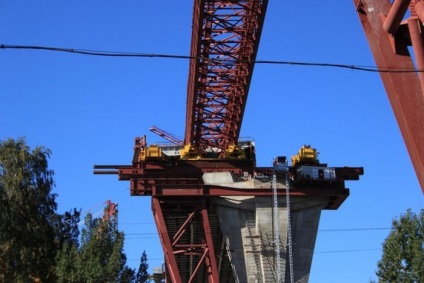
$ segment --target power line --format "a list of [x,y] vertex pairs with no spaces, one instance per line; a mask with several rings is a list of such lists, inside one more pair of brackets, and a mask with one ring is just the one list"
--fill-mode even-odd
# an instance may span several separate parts
[[[392,228],[384,227],[369,227],[365,228],[345,228],[325,229],[319,229],[318,232],[340,232],[359,231],[369,231],[388,230],[392,230]],[[126,236],[138,236],[151,235],[155,235],[158,233],[156,232],[145,232],[141,233],[126,233]],[[134,223],[132,224],[136,224],[138,223]]]
[[140,236],[151,235],[155,235],[159,236],[157,232],[146,232],[144,233],[127,233],[124,235],[129,236]]
[[352,231],[363,231],[380,230],[392,230],[392,228],[345,228],[341,229],[322,229],[318,231],[321,232],[335,232]]
[[375,249],[377,248],[372,248],[370,249],[353,249],[339,250],[321,251],[314,252],[314,254],[318,254],[335,253],[340,253],[357,252],[374,251],[381,251],[381,248]]
[[[183,55],[162,54],[148,53],[125,52],[92,50],[82,49],[68,48],[52,47],[42,46],[22,45],[0,44],[0,49],[10,49],[33,50],[42,50],[47,51],[71,53],[83,55],[113,57],[127,57],[150,58],[182,59],[191,59],[208,60],[212,62],[219,62],[223,65],[233,59],[223,58],[211,58],[195,57]],[[424,72],[424,70],[419,70],[412,68],[398,69],[374,66],[364,66],[343,64],[327,63],[302,62],[290,61],[265,60],[257,60],[250,63],[261,64],[288,65],[295,66],[324,67],[339,68],[378,73],[413,73]],[[228,65],[233,65],[235,61],[231,61]]]

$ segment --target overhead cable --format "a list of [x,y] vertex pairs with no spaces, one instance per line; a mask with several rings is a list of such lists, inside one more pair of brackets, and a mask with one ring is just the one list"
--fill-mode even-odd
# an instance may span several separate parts
[[317,251],[313,253],[316,254],[334,253],[345,253],[356,252],[373,251],[380,251],[383,249],[379,248],[371,248],[369,249],[355,249],[337,250],[321,251]]
[[[34,50],[40,50],[58,52],[74,53],[75,54],[95,56],[116,57],[127,57],[150,58],[182,59],[191,59],[208,60],[211,62],[220,62],[221,66],[226,64],[230,65],[234,65],[234,60],[227,57],[206,58],[181,55],[147,53],[124,52],[91,50],[68,48],[52,47],[42,46],[22,45],[0,44],[0,49],[11,49]],[[419,70],[412,68],[401,69],[372,66],[364,66],[343,64],[308,62],[287,61],[269,60],[257,60],[250,62],[256,64],[263,64],[286,65],[298,66],[321,67],[341,68],[361,71],[381,73],[413,73],[424,72],[424,70]]]

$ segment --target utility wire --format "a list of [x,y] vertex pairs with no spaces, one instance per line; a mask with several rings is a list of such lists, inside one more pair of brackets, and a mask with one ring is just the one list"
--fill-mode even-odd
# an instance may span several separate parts
[[380,251],[383,249],[379,248],[373,248],[369,249],[356,249],[338,250],[320,251],[314,252],[314,254],[318,254],[335,253],[343,253],[356,252],[373,251]]
[[[388,230],[392,230],[392,228],[380,227],[372,227],[368,228],[346,228],[326,229],[319,229],[318,232],[343,232],[362,231],[369,231]],[[126,233],[126,236],[140,236],[153,235],[157,235],[157,232],[144,232],[142,233]]]
[[[372,248],[368,249],[352,249],[340,250],[336,250],[322,251],[314,252],[314,254],[320,254],[337,253],[341,253],[360,252],[377,251],[381,251],[381,248]],[[148,258],[148,261],[160,261],[165,259],[157,258]],[[138,261],[141,259],[137,258],[139,259],[128,259],[128,261]]]
[[[392,228],[344,228],[340,229],[321,229],[317,231],[320,232],[351,232],[370,231],[377,231],[388,230],[392,230]],[[143,233],[126,233],[125,235],[127,240],[148,239],[154,239],[159,237],[156,232],[147,232]],[[328,253],[326,252],[317,252],[320,253]],[[337,252],[335,251],[330,251],[333,252]]]
[[334,232],[351,231],[363,231],[380,230],[392,230],[392,228],[344,228],[342,229],[320,229],[319,232]]
[[[0,44],[0,49],[11,49],[34,50],[40,50],[58,52],[74,53],[75,54],[95,56],[116,57],[127,57],[150,58],[182,59],[191,59],[208,60],[212,62],[219,62],[225,64],[225,62],[231,62],[227,65],[234,65],[234,59],[224,58],[209,58],[195,57],[183,55],[162,54],[148,53],[138,53],[128,52],[108,51],[92,50],[67,48],[40,46],[22,45]],[[321,67],[341,68],[361,71],[381,73],[415,73],[424,72],[424,70],[418,70],[413,68],[401,69],[390,68],[374,66],[364,66],[343,64],[325,63],[304,62],[288,61],[266,60],[257,60],[250,62],[256,64],[263,64],[286,65],[298,66]],[[247,61],[239,61],[243,63]]]

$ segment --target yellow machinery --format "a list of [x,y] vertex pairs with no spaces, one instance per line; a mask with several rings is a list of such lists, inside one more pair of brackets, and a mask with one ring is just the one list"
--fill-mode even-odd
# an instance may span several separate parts
[[[183,149],[180,151],[180,155],[181,159],[190,160],[196,160],[205,158],[205,157],[203,157],[200,151],[196,146],[192,145],[188,144],[190,145],[185,145]],[[244,151],[240,146],[236,145],[229,145],[226,150],[225,150],[222,158],[227,159],[246,159],[246,155]],[[211,157],[214,158],[218,158],[216,157]],[[206,159],[208,159],[208,157],[206,157]]]
[[140,152],[139,156],[139,160],[155,160],[164,158],[161,148],[157,145],[151,145],[148,147],[144,147]]
[[[232,144],[227,147],[223,153],[220,151],[216,152],[212,151],[207,151],[206,153],[202,153],[197,146],[190,144],[182,146],[175,146],[174,152],[176,153],[179,152],[180,159],[185,160],[215,159],[247,159],[246,149],[239,145]],[[141,161],[152,160],[167,159],[169,156],[165,148],[165,153],[162,147],[158,145],[154,144],[149,146],[148,147],[145,142],[140,146],[139,159]],[[254,147],[251,147],[249,151],[250,155],[249,159],[254,159]],[[177,155],[170,155],[173,156],[179,156]]]
[[196,160],[201,158],[201,154],[199,150],[196,146],[189,144],[188,144],[184,146],[184,148],[180,151],[180,155],[181,159],[190,160]]
[[240,146],[232,144],[228,146],[224,153],[224,158],[231,159],[246,159],[246,155],[244,151]]
[[314,165],[319,164],[318,156],[318,152],[313,147],[312,149],[310,145],[305,145],[298,151],[297,155],[293,156],[292,156],[291,160],[292,162],[292,166],[294,166],[302,164]]

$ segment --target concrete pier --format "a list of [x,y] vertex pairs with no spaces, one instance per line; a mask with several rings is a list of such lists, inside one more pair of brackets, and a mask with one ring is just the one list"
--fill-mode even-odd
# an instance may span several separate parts
[[[242,283],[277,282],[276,258],[273,219],[273,198],[268,197],[221,197],[213,199],[216,207],[220,225],[226,244],[226,251],[231,263],[236,282]],[[296,283],[304,283],[308,282],[321,211],[330,200],[326,197],[291,197],[291,223],[293,255],[294,278]],[[280,256],[280,275],[283,282],[290,282],[290,276],[287,229],[287,209],[285,197],[278,197]],[[278,189],[285,189],[282,180],[278,184]],[[251,181],[252,187],[258,187],[257,181]],[[263,183],[259,185],[265,188],[269,187],[269,183]],[[220,176],[219,180],[222,184],[223,176]],[[242,187],[250,187],[244,183]]]
[[[237,282],[277,282],[277,270],[275,270],[275,255],[274,234],[272,221],[273,217],[272,208],[273,202],[271,197],[234,197],[215,199],[217,210],[222,232],[226,240],[227,250]],[[324,198],[302,199],[291,197],[291,203],[294,278],[296,283],[304,283],[308,282],[321,210],[329,200]],[[284,282],[290,282],[288,250],[287,249],[287,210],[284,197],[280,197],[279,202],[279,222],[281,273]]]

